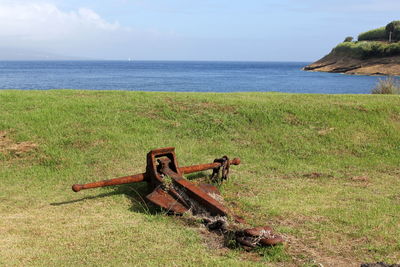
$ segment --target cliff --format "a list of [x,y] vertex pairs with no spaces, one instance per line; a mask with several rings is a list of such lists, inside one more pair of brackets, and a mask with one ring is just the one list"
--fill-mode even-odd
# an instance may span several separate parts
[[304,70],[309,71],[316,71],[325,72],[340,73],[360,75],[381,75],[400,76],[400,56],[381,57],[364,59],[360,58],[355,58],[348,55],[332,52],[331,53],[317,61],[309,65],[304,67]]
[[315,71],[339,73],[366,75],[385,75],[400,76],[400,21],[392,21],[384,27],[377,28],[360,34],[357,41],[353,42],[353,37],[347,37],[344,42],[338,45],[327,55],[321,59],[305,67],[304,70],[309,71]]

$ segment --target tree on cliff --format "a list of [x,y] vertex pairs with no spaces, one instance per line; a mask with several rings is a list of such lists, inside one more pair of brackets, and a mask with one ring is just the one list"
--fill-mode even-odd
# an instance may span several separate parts
[[385,28],[386,33],[388,37],[389,42],[394,41],[400,41],[400,21],[393,21],[388,24],[387,25]]

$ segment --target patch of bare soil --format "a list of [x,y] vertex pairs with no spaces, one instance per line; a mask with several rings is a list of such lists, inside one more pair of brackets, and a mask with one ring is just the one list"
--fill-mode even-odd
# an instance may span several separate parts
[[5,153],[3,154],[9,153],[18,156],[20,156],[33,150],[37,148],[39,146],[38,145],[34,143],[29,141],[21,142],[16,142],[10,138],[8,137],[8,133],[4,131],[0,131],[0,153]]
[[[350,253],[352,249],[343,244],[343,246],[338,246],[333,249],[338,253],[333,254],[328,252],[331,248],[324,247],[325,245],[313,240],[313,233],[310,232],[302,238],[292,235],[285,235],[286,245],[288,253],[291,255],[294,261],[296,266],[306,265],[310,265],[310,263],[315,266],[359,266],[360,264],[357,259],[353,258]],[[314,217],[298,216],[298,218],[289,220],[290,219],[281,219],[280,224],[283,225],[287,225],[296,228],[304,228],[304,223],[307,221],[320,221],[325,219],[318,216]]]
[[208,111],[212,110],[212,111],[224,113],[232,113],[236,111],[235,107],[231,105],[225,105],[219,104],[212,102],[192,102],[190,103],[183,101],[178,100],[168,97],[163,100],[167,103],[170,104],[171,108],[175,109],[178,111],[192,110],[197,113],[202,113],[207,110]]
[[335,130],[335,128],[325,128],[327,129],[322,129],[318,131],[318,135],[324,136]]
[[393,123],[394,127],[397,127],[395,128],[400,129],[400,114],[392,114],[390,118],[392,123]]
[[[307,242],[299,239],[293,236],[285,236],[287,241],[288,250],[290,254],[292,254],[295,261],[298,265],[308,264],[310,261],[314,262],[318,266],[350,266],[348,267],[355,266],[359,266],[358,260],[353,260],[346,257],[341,257],[334,255],[327,255],[317,248],[310,244],[306,244]],[[305,260],[304,255],[310,258]]]
[[358,187],[367,187],[371,185],[371,184],[370,180],[368,176],[354,176],[350,178],[351,182],[352,183],[346,183],[346,185]]
[[334,178],[334,176],[330,174],[326,174],[317,172],[313,172],[311,173],[307,173],[303,175],[303,177],[308,178]]
[[[216,255],[221,256],[226,256],[231,250],[226,243],[226,237],[214,231],[211,231],[206,227],[202,224],[195,225],[192,221],[185,220],[186,225],[189,225],[199,233],[204,245],[211,251]],[[240,253],[239,257],[244,260],[256,262],[260,262],[261,258],[257,252],[253,251],[248,251],[245,253]],[[272,267],[272,263],[271,264]]]
[[350,179],[353,181],[364,182],[368,182],[369,180],[370,179],[366,176],[355,176]]
[[288,114],[285,114],[284,119],[285,122],[291,125],[301,125],[303,124],[299,118],[294,114],[290,113],[286,113]]

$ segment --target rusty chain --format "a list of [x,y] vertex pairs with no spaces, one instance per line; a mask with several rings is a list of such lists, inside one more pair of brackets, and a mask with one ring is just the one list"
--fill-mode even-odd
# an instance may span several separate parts
[[217,162],[221,164],[221,166],[213,169],[213,172],[211,176],[211,180],[214,182],[222,182],[223,180],[227,180],[229,175],[229,170],[230,164],[229,159],[227,156],[223,156],[222,158],[215,159],[214,162]]

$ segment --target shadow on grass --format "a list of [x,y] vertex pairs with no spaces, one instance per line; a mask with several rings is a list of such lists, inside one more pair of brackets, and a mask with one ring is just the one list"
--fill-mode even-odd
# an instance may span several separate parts
[[209,175],[204,172],[196,172],[198,173],[186,174],[183,176],[188,180],[202,179],[208,179],[209,177]]
[[148,213],[152,214],[159,213],[160,209],[148,203],[145,199],[146,195],[153,191],[148,187],[147,183],[136,183],[138,184],[132,183],[134,184],[127,184],[109,187],[114,191],[98,194],[99,195],[88,196],[72,200],[65,201],[61,202],[54,202],[49,204],[52,206],[59,206],[72,204],[84,201],[97,199],[101,198],[110,197],[117,195],[124,195],[131,201],[132,205],[129,209],[130,211]]

